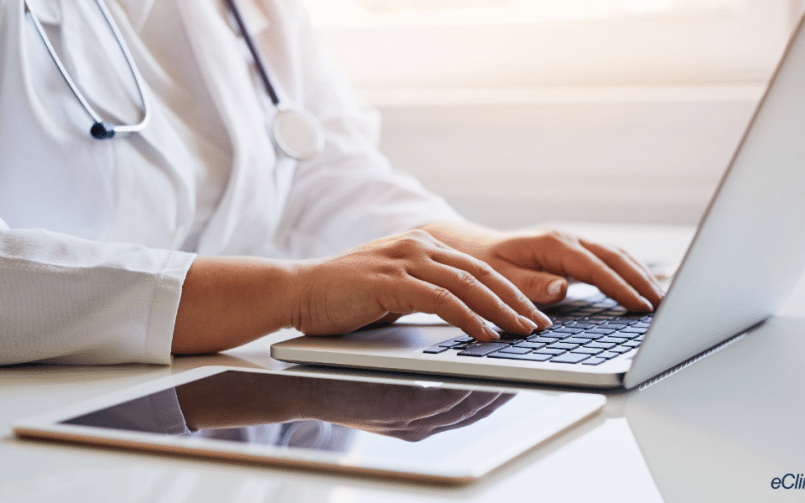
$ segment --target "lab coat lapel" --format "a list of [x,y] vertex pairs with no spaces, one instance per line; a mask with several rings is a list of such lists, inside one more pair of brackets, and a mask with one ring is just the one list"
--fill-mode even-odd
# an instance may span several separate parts
[[61,16],[51,29],[59,33],[51,40],[71,76],[87,99],[105,119],[120,123],[137,123],[141,118],[141,109],[135,83],[119,45],[97,6],[94,2],[78,2],[70,0],[58,2]]
[[131,24],[135,31],[140,31],[142,28],[154,4],[155,0],[116,0],[127,14]]
[[270,253],[270,241],[277,226],[285,199],[279,195],[275,175],[277,159],[265,125],[266,115],[265,96],[253,84],[243,45],[226,21],[223,3],[215,1],[179,0],[178,5],[188,37],[196,55],[204,78],[227,131],[233,151],[232,169],[229,181],[219,205],[201,237],[198,249],[199,254],[254,253]]

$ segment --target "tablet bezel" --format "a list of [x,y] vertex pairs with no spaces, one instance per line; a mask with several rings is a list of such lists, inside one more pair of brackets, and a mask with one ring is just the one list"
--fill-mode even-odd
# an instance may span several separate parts
[[[149,451],[301,469],[386,477],[441,484],[464,484],[472,482],[558,434],[601,409],[607,400],[603,395],[576,393],[563,393],[447,383],[436,381],[379,378],[336,374],[315,374],[286,370],[282,371],[220,366],[206,366],[162,378],[14,423],[13,432],[20,437],[62,441]],[[454,389],[547,395],[555,397],[555,401],[534,415],[516,424],[528,422],[530,428],[518,428],[511,423],[493,435],[449,458],[441,461],[423,459],[415,461],[364,456],[357,458],[347,454],[246,444],[223,440],[194,438],[65,424],[61,422],[225,371],[252,372],[309,378],[381,383],[396,385],[437,386]]]

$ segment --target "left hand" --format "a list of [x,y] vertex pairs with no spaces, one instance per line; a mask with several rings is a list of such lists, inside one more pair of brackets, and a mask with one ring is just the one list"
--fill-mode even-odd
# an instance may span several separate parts
[[564,233],[552,230],[520,232],[501,232],[470,224],[432,224],[421,228],[446,244],[486,262],[508,279],[532,300],[538,303],[550,303],[560,301],[566,294],[568,277],[596,286],[605,294],[631,311],[638,312],[652,311],[658,306],[664,295],[663,290],[648,269],[622,249],[589,241]]

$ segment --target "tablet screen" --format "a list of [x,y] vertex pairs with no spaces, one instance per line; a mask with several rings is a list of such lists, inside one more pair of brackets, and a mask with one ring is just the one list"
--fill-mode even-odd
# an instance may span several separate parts
[[416,381],[344,378],[301,373],[207,367],[201,368],[72,407],[18,424],[15,428],[17,435],[78,441],[195,455],[324,469],[412,477],[422,480],[465,482],[481,476],[601,408],[606,399],[598,395],[502,390]]
[[253,373],[230,370],[67,420],[62,423],[68,424],[268,445],[279,447],[347,453],[353,451],[376,455],[394,451],[394,457],[442,459],[485,437],[496,429],[533,414],[557,398],[549,395],[531,395],[522,401],[512,401],[515,394],[434,387],[325,379],[311,377]]

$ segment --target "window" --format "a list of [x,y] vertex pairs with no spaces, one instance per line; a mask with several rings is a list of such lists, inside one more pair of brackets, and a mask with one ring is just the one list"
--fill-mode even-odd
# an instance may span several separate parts
[[802,9],[802,0],[305,0],[315,24],[322,30],[333,55],[358,88],[503,88],[560,85],[665,85],[762,83],[772,71],[791,29],[793,16]]

